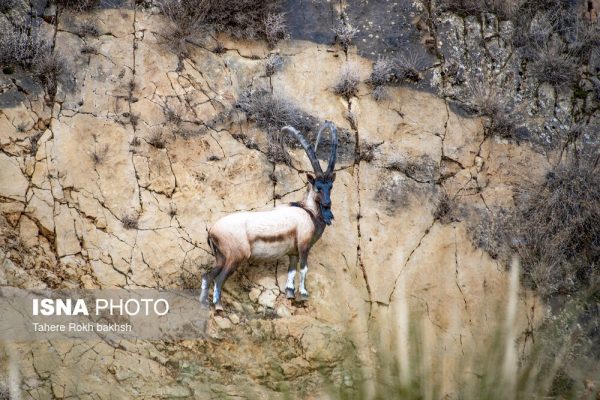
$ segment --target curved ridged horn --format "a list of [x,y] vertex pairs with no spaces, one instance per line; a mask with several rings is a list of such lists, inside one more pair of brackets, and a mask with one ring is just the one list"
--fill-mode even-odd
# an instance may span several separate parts
[[317,176],[321,177],[323,176],[323,172],[320,165],[313,148],[306,140],[300,132],[294,128],[290,126],[286,126],[281,129],[284,131],[290,133],[297,139],[304,149],[310,161],[314,171]]
[[328,127],[327,123],[329,121],[326,121],[326,122],[319,130],[315,141],[314,148],[316,154],[318,149],[318,148],[321,138],[323,131]]
[[328,127],[331,133],[331,151],[325,176],[329,177],[333,172],[336,163],[337,151],[338,140],[337,139],[337,130],[334,124],[330,121],[326,121],[323,127]]

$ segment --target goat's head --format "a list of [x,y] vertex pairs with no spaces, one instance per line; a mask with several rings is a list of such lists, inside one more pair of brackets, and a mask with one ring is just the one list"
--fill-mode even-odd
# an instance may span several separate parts
[[[315,175],[307,174],[307,176],[311,189],[314,193],[314,197],[319,206],[320,213],[323,220],[327,225],[331,224],[334,217],[331,211],[331,200],[330,196],[335,178],[335,174],[334,169],[336,161],[337,149],[337,131],[335,126],[331,121],[326,121],[319,131],[315,143],[314,147],[294,128],[290,126],[286,126],[282,130],[290,133],[296,137],[304,149],[311,163]],[[322,133],[328,128],[331,134],[331,149],[326,172],[323,171],[317,158],[316,153]]]

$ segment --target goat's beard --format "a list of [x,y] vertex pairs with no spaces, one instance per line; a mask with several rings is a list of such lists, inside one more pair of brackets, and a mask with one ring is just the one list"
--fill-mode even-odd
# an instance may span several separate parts
[[320,211],[322,220],[323,220],[326,225],[331,225],[334,218],[334,216],[332,212],[330,207],[325,207],[320,204],[319,205]]

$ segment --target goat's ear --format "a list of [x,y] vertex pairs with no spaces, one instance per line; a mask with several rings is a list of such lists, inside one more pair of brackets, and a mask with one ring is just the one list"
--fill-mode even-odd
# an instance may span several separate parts
[[311,174],[307,174],[307,178],[310,184],[313,185],[314,185],[315,181],[315,177]]
[[334,182],[336,178],[336,173],[334,172],[331,176],[331,182]]

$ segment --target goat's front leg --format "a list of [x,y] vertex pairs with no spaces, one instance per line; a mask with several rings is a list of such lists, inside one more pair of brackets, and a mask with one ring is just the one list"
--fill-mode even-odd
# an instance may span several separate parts
[[289,261],[288,274],[286,286],[286,297],[289,299],[295,299],[295,281],[294,283],[298,261],[298,257],[294,256],[290,256]]
[[222,268],[221,266],[215,266],[211,271],[202,275],[201,289],[200,300],[201,306],[206,309],[209,305],[208,299],[209,295],[209,288],[215,277],[221,272]]
[[300,273],[300,288],[301,300],[304,301],[308,299],[308,293],[305,286],[305,282],[308,269],[307,260],[308,255],[303,255],[305,256],[301,256],[300,262],[301,266]]

